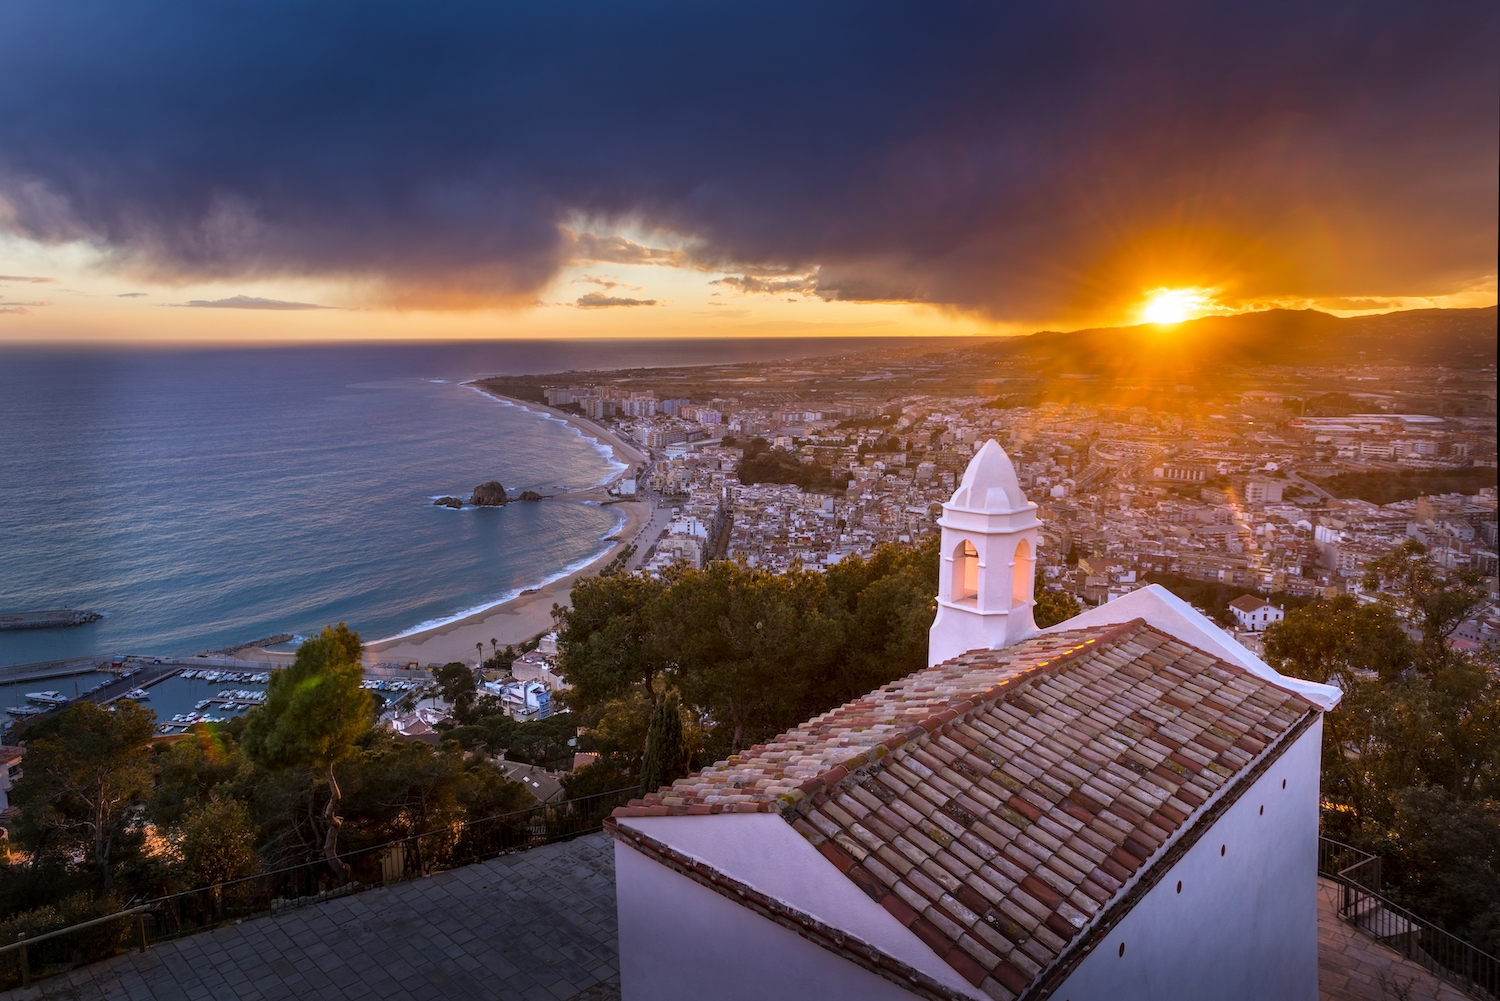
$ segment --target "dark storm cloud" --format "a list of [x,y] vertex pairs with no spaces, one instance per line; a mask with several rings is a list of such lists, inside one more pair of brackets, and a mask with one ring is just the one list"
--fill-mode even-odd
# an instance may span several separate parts
[[[1011,320],[1085,316],[1148,284],[1222,281],[1233,295],[1371,296],[1439,292],[1493,271],[1496,227],[1497,5],[1492,2],[869,3],[780,4],[746,19],[742,5],[310,3],[13,1],[0,7],[0,227],[37,240],[92,240],[124,271],[176,280],[288,274],[375,280],[395,303],[456,306],[527,301],[569,260],[670,264],[763,275],[815,274],[823,298],[947,302]],[[612,220],[630,232],[676,234],[668,250],[610,235]]]
[[819,287],[816,275],[782,277],[746,275],[730,275],[712,282],[710,284],[727,286],[746,293],[775,294],[790,292],[800,292],[810,294],[817,294]]

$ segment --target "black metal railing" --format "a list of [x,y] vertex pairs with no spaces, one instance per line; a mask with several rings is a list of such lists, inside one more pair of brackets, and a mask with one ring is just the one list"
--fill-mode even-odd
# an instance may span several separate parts
[[128,951],[224,924],[407,880],[598,831],[612,810],[640,794],[638,786],[472,821],[341,854],[337,857],[350,869],[349,879],[340,880],[326,859],[322,858],[225,883],[170,894],[100,918],[54,930],[21,935],[17,941],[0,944],[0,988],[29,985],[30,981]]
[[1336,883],[1339,916],[1433,973],[1482,1001],[1492,1001],[1500,996],[1500,960],[1391,901],[1381,893],[1380,857],[1320,836],[1318,874]]

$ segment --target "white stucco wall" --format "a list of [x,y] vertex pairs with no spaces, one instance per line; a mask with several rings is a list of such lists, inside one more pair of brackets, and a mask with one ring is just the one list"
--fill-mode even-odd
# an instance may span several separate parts
[[958,991],[984,998],[928,946],[872,899],[778,815],[761,813],[621,819],[621,825],[634,829],[764,894],[878,949]]
[[1316,881],[1321,723],[1320,718],[1263,774],[1094,950],[1052,996],[1060,1001],[1242,1001],[1316,1001],[1318,993]]
[[816,998],[820,1001],[911,1001],[914,994],[836,955],[617,841],[615,847],[622,1001],[784,1001],[791,998]]

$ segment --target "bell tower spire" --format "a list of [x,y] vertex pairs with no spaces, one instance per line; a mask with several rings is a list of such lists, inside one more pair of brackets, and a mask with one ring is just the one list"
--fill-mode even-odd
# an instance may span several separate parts
[[1001,649],[1036,634],[1032,610],[1035,566],[1039,532],[1036,504],[1028,501],[1020,488],[1012,462],[998,443],[991,438],[974,456],[952,498],[944,505],[941,519],[941,555],[937,614],[929,635],[929,666],[976,649]]

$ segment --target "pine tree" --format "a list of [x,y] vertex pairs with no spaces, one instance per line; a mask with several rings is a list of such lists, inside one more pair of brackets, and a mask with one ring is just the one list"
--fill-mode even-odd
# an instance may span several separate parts
[[652,715],[641,774],[643,796],[689,774],[689,750],[686,745],[678,693],[672,689],[657,704]]

